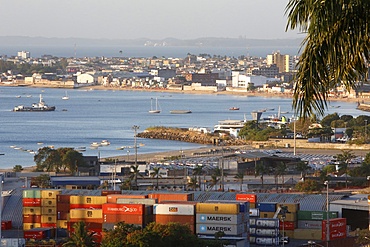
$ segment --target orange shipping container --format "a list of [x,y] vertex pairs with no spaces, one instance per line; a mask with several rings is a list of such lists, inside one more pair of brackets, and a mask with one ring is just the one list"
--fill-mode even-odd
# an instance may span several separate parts
[[217,214],[238,214],[239,212],[239,204],[233,203],[228,204],[224,203],[197,203],[196,208],[196,213],[200,213]]
[[41,223],[41,228],[56,228],[57,227],[57,223]]
[[107,195],[107,203],[116,203],[118,198],[122,198],[139,199],[144,199],[149,197],[146,195],[138,195],[122,194],[109,194],[111,195]]
[[60,194],[61,191],[59,190],[42,190],[41,193],[41,198],[48,199],[56,199],[58,194]]
[[23,215],[23,223],[41,223],[41,215]]
[[105,196],[78,196],[72,195],[70,198],[70,204],[102,204],[107,203],[107,197]]
[[57,206],[56,199],[41,199],[41,206],[44,207],[51,207],[51,206],[55,207]]
[[79,219],[101,219],[102,217],[102,210],[100,209],[71,209],[70,212],[70,220],[78,218]]
[[23,215],[41,215],[41,207],[23,207]]
[[111,190],[105,190],[101,191],[101,196],[105,196],[113,194],[121,194],[121,191]]
[[42,207],[41,210],[42,214],[45,215],[56,215],[57,213],[57,208],[55,207]]
[[236,194],[236,200],[241,201],[246,201],[252,203],[256,203],[257,201],[257,195],[255,194]]
[[70,199],[71,195],[59,195],[61,194],[57,195],[57,200],[58,204],[61,203],[70,203]]
[[41,223],[24,223],[23,226],[23,230],[29,230],[35,228],[39,228],[41,227]]
[[179,215],[154,215],[154,220],[156,223],[165,224],[172,222],[180,223],[181,224],[188,225],[193,233],[195,233],[195,216]]
[[142,215],[137,215],[127,214],[129,215],[121,214],[104,214],[103,217],[103,222],[106,223],[116,223],[124,221],[125,223],[130,224],[138,225],[143,226],[145,222],[144,219],[146,218]]
[[192,193],[152,193],[154,194],[149,194],[149,198],[158,200],[158,203],[160,203],[163,201],[194,201],[194,194]]
[[69,204],[69,209],[100,209],[102,208],[102,204]]
[[57,220],[56,216],[46,215],[42,215],[41,218],[41,223],[56,223],[57,221]]
[[23,198],[22,201],[23,207],[40,207],[41,205],[41,199],[39,198]]
[[145,205],[143,204],[120,204],[106,203],[108,204],[104,204],[102,208],[103,212],[103,214],[128,214],[139,215],[143,215],[145,211]]

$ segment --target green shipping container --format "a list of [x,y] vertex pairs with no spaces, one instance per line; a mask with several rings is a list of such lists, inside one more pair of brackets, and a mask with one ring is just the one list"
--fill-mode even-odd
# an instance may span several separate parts
[[[327,218],[327,212],[323,211],[299,211],[298,210],[297,215],[298,220],[319,220],[317,221],[326,220]],[[330,211],[329,214],[329,218],[332,219],[334,218],[338,218],[338,212]]]
[[23,198],[41,198],[41,190],[24,190],[23,193]]

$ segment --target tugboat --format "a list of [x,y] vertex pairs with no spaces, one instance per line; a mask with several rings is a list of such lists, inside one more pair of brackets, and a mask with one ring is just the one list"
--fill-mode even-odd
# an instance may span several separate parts
[[44,101],[43,100],[41,93],[40,95],[40,101],[37,103],[33,103],[31,107],[29,107],[21,105],[17,106],[13,108],[13,111],[38,111],[36,112],[43,111],[55,111],[55,106],[50,106],[46,105]]

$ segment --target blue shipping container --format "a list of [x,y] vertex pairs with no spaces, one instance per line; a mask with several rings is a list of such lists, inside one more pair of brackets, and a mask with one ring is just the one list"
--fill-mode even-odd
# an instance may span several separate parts
[[276,211],[276,207],[277,203],[269,202],[261,202],[257,204],[257,208],[259,208],[260,212],[274,212]]

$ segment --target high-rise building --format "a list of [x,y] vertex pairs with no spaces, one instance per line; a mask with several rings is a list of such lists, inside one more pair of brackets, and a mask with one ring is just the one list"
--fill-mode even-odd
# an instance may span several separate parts
[[24,51],[19,51],[17,54],[18,57],[24,59],[30,58],[30,52]]
[[267,64],[268,66],[275,65],[278,67],[280,73],[285,72],[290,72],[292,66],[291,64],[291,60],[289,55],[283,55],[278,51],[271,54],[267,55]]

